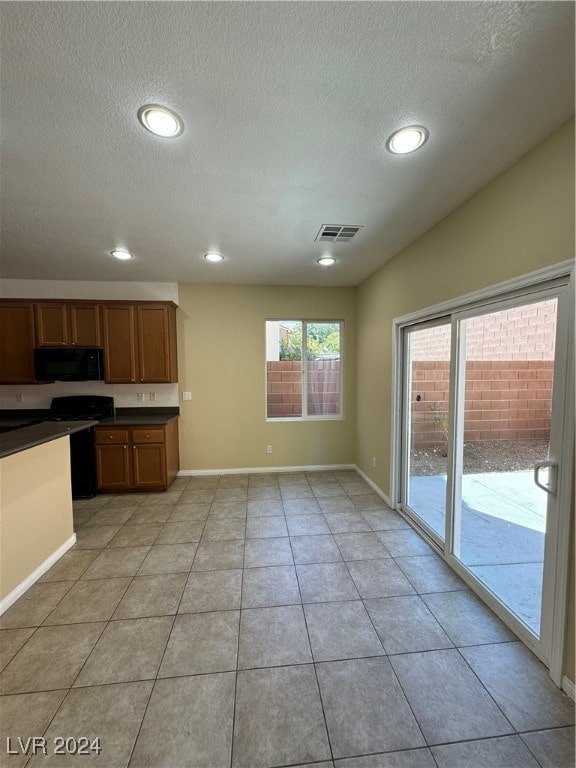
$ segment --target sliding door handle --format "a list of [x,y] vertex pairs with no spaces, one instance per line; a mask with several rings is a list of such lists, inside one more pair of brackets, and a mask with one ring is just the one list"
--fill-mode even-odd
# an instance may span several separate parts
[[[553,461],[541,461],[534,464],[534,481],[537,486],[553,496],[557,493],[557,477],[558,463]],[[541,483],[539,478],[540,470],[545,468],[549,468],[548,484]]]

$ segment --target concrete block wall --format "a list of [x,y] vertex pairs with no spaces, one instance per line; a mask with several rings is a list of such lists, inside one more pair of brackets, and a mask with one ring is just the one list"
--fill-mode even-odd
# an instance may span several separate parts
[[267,414],[268,418],[281,417],[302,417],[302,386],[301,361],[268,361],[267,366]]
[[[483,361],[553,360],[555,343],[557,300],[546,301],[501,311],[469,319],[466,324],[466,356],[468,360]],[[442,325],[417,331],[411,333],[411,359],[419,361],[447,361],[450,357],[450,325]]]
[[553,374],[553,361],[547,360],[468,362],[466,376],[465,439],[472,441],[479,440],[549,438]]
[[[268,361],[267,366],[267,414],[268,418],[289,417],[302,417],[302,369],[300,361]],[[307,406],[309,415],[335,415],[339,413],[340,405],[340,360],[329,361],[308,361],[308,385]]]
[[[466,365],[465,422],[464,441],[549,438],[553,375],[553,360],[509,361],[468,361]],[[424,445],[442,443],[443,438],[441,430],[434,420],[433,413],[448,414],[449,376],[449,363],[445,361],[418,361],[413,363],[411,400],[412,414],[412,445],[416,447]]]
[[[557,305],[554,299],[474,317],[466,321],[466,374],[465,439],[471,442],[485,440],[549,438]],[[450,341],[450,325],[442,325],[413,332],[410,336],[410,350],[412,365],[412,439],[415,446],[443,442],[442,433],[432,414],[447,414],[448,408]]]
[[411,443],[414,448],[431,444],[442,444],[444,439],[441,430],[434,420],[433,411],[448,419],[449,397],[449,379],[450,369],[448,361],[415,361],[412,366],[411,411]]

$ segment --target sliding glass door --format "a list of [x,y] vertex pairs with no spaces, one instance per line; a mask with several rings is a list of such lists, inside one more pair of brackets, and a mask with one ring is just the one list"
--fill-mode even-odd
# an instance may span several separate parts
[[[457,319],[463,358],[460,371],[464,384],[460,402],[456,445],[457,465],[462,467],[461,481],[454,503],[452,554],[536,636],[540,636],[545,550],[548,510],[556,498],[534,483],[534,466],[549,459],[557,320],[557,297],[542,301],[524,303],[479,315]],[[542,486],[552,482],[551,468],[542,468],[539,479]]]
[[401,328],[402,372],[402,455],[400,471],[400,507],[442,550],[447,561],[519,631],[546,660],[550,657],[552,632],[551,627],[558,567],[558,484],[566,424],[565,418],[567,369],[570,345],[567,341],[569,302],[566,283],[559,282],[505,298],[478,302],[427,322],[410,322]]
[[441,320],[433,323],[426,323],[407,329],[404,340],[405,357],[406,361],[404,394],[405,422],[403,452],[405,471],[403,494],[405,505],[434,539],[442,542],[445,536],[446,516],[446,498],[448,463],[450,361],[451,355],[451,321]]

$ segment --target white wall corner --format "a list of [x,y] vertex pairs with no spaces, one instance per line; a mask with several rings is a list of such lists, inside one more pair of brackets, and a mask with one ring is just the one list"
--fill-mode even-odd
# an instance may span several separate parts
[[0,602],[0,616],[15,602],[63,556],[76,542],[76,533],[73,533],[71,537],[54,552],[22,582]]
[[353,468],[362,478],[375,492],[376,494],[380,496],[389,507],[393,508],[390,498],[381,490],[377,484],[373,481],[356,465],[354,465]]

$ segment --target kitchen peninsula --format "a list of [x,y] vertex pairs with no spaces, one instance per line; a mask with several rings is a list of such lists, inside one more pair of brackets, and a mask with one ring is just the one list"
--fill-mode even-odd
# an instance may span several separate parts
[[0,612],[4,611],[20,596],[55,562],[75,543],[72,506],[69,435],[90,427],[97,423],[93,421],[61,422],[38,423],[8,432],[0,435]]

